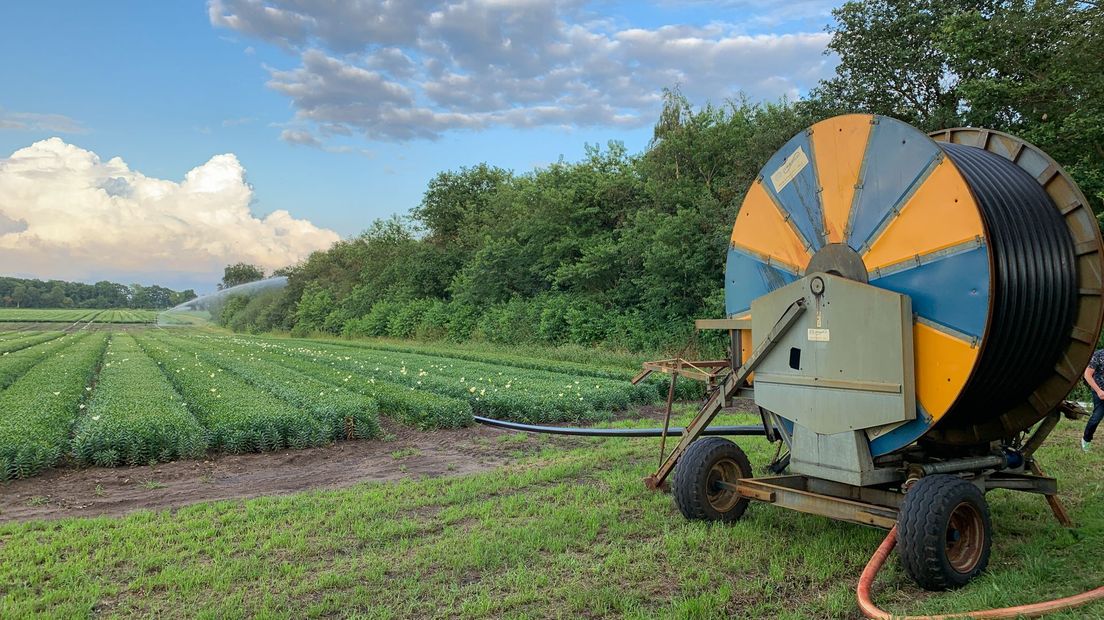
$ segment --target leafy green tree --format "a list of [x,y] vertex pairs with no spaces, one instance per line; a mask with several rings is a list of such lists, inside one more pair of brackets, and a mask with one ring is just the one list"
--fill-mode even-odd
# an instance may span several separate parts
[[928,131],[958,125],[960,101],[947,54],[939,45],[940,36],[952,16],[979,6],[984,0],[850,0],[832,12],[836,23],[830,29],[832,36],[826,53],[835,53],[839,58],[834,77],[822,83],[813,93],[812,102],[819,113],[825,116],[843,112],[863,112],[889,115],[906,121]]
[[1066,167],[1092,201],[1099,214],[1104,195],[1104,70],[1104,10],[1099,4],[1069,0],[1043,0],[988,3],[972,10],[960,12],[948,18],[935,40],[948,59],[948,68],[957,78],[957,91],[965,124],[1008,131],[1037,145]]
[[218,285],[219,290],[243,284],[260,280],[265,278],[264,272],[260,267],[242,262],[225,266],[223,278]]
[[428,239],[434,243],[466,245],[464,236],[488,209],[489,202],[499,189],[510,182],[513,174],[508,171],[482,163],[470,168],[464,167],[457,171],[448,171],[440,173],[431,180],[420,205],[413,210],[412,215],[425,226],[429,233]]

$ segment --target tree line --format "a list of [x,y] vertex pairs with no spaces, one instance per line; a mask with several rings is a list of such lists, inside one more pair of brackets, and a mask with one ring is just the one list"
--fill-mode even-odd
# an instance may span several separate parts
[[689,337],[693,318],[722,316],[724,259],[731,227],[744,194],[768,158],[792,136],[821,119],[842,113],[863,112],[898,117],[926,131],[959,126],[981,126],[1017,134],[1047,151],[1075,177],[1098,214],[1104,197],[1104,21],[1096,2],[1050,1],[877,0],[847,3],[835,10],[829,49],[840,61],[835,73],[800,100],[760,103],[738,100],[694,108],[677,89],[668,91],[650,144],[643,153],[628,153],[620,143],[587,147],[585,157],[520,174],[484,164],[439,173],[429,183],[422,200],[407,216],[375,221],[365,231],[282,271],[289,286],[226,304],[217,319],[236,330],[462,340],[479,339],[507,343],[578,343],[648,351],[676,347]]
[[196,297],[194,290],[177,291],[157,285],[144,286],[140,284],[127,285],[105,281],[91,284],[53,280],[24,279],[0,276],[0,307],[25,308],[85,308],[104,309],[127,308],[159,309],[172,307]]

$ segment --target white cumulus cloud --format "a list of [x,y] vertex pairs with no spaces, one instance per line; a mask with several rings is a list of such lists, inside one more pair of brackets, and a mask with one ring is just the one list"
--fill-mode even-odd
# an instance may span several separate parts
[[83,280],[101,279],[209,287],[218,279],[225,264],[241,261],[256,264],[270,270],[292,264],[315,250],[324,249],[339,239],[338,235],[280,209],[260,218],[250,211],[254,191],[246,181],[245,170],[234,154],[220,154],[187,172],[180,182],[144,176],[118,157],[103,162],[95,153],[54,138],[36,142],[0,161],[0,261],[6,273],[41,277]]

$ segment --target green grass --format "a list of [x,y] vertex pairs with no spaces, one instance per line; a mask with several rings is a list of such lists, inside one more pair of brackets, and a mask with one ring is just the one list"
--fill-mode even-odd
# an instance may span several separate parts
[[[351,489],[196,505],[172,511],[135,513],[125,518],[70,519],[0,526],[0,617],[50,616],[193,617],[209,618],[330,616],[371,618],[500,617],[856,618],[853,591],[859,572],[884,535],[880,531],[754,504],[743,521],[730,526],[685,522],[668,496],[646,490],[640,480],[655,466],[657,440],[582,440],[572,449],[557,448],[550,438],[542,454],[480,475],[355,486]],[[1045,468],[1061,480],[1067,504],[1080,527],[1067,531],[1055,523],[1041,497],[997,491],[989,495],[995,522],[995,547],[989,572],[961,591],[934,595],[917,590],[892,560],[876,584],[876,600],[896,613],[937,613],[1025,603],[1072,594],[1101,584],[1099,567],[1104,560],[1104,498],[1098,473],[1104,469],[1104,453],[1081,454],[1075,443],[1079,424],[1064,422],[1040,456]],[[767,462],[771,448],[760,439],[741,439],[757,467]],[[1104,617],[1104,604],[1054,617],[1067,618]],[[750,416],[724,416],[718,423],[748,423]]]

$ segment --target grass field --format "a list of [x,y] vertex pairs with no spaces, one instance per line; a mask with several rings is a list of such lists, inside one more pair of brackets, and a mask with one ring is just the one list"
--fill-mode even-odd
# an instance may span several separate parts
[[[585,440],[572,449],[547,448],[540,454],[488,474],[357,486],[349,489],[243,501],[207,503],[159,513],[139,512],[124,518],[73,519],[0,526],[0,616],[247,617],[360,617],[364,618],[505,617],[855,618],[853,591],[860,570],[884,534],[879,531],[754,504],[740,523],[730,526],[685,522],[666,495],[645,490],[640,480],[656,464],[656,440]],[[1104,464],[1101,453],[1082,454],[1076,446],[1076,424],[1064,423],[1039,458],[1058,479],[1078,527],[1068,531],[1057,525],[1040,497],[996,491],[989,495],[995,526],[995,549],[989,571],[961,591],[944,594],[922,593],[892,561],[876,583],[879,603],[898,613],[935,613],[1031,602],[1098,586],[1104,554],[1104,499],[1098,474]],[[770,457],[765,441],[742,439],[757,467]],[[1053,617],[1068,618],[1104,617],[1104,606],[1097,605]],[[507,452],[515,436],[506,433],[497,440]],[[726,416],[723,423],[747,423],[752,417]],[[620,425],[653,425],[649,419]]]

